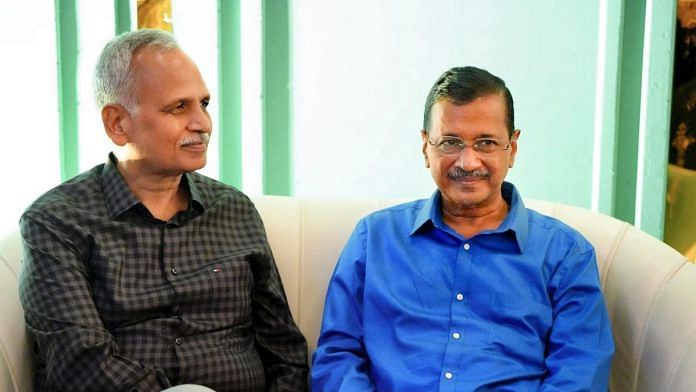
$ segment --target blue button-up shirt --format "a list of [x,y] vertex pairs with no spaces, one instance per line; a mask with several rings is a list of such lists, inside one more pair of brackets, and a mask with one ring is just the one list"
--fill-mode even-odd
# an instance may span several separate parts
[[498,229],[484,231],[470,238],[464,238],[445,224],[441,216],[441,196],[437,191],[430,199],[415,201],[371,214],[359,222],[340,257],[328,289],[322,329],[314,359],[312,373],[313,391],[371,391],[606,391],[611,360],[614,349],[609,321],[599,284],[599,277],[593,248],[579,233],[557,220],[526,209],[512,183],[503,183],[503,196],[510,205],[509,213]]

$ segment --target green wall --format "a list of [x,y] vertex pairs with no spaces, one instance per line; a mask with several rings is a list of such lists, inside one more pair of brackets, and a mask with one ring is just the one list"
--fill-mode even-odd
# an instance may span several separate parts
[[78,136],[78,115],[77,110],[78,104],[77,91],[78,43],[77,12],[75,0],[55,0],[56,26],[58,97],[60,126],[60,155],[61,179],[66,180],[78,174],[79,161]]
[[621,31],[620,66],[619,80],[620,86],[619,90],[618,123],[617,131],[616,166],[614,179],[616,192],[613,202],[614,217],[634,224],[635,218],[635,205],[638,156],[638,133],[640,121],[640,104],[644,31],[645,17],[645,0],[624,0],[623,27]]
[[291,71],[292,65],[290,15],[290,0],[263,0],[262,7],[262,57],[263,121],[263,190],[265,194],[278,195],[289,195],[293,194],[292,185],[293,169],[292,154],[292,131]]
[[[520,159],[509,178],[520,184],[525,197],[555,200],[594,209],[634,223],[657,237],[662,236],[676,1],[628,0],[607,0],[572,2],[561,7],[551,0],[437,3],[440,9],[450,3],[447,17],[433,33],[431,19],[443,13],[435,10],[432,15],[414,5],[398,7],[402,14],[389,11],[397,2],[374,9],[383,15],[381,22],[359,11],[334,16],[337,22],[327,26],[326,37],[303,36],[314,27],[302,23],[319,23],[334,11],[309,1],[265,0],[261,3],[262,59],[263,187],[266,194],[292,195],[302,183],[301,196],[316,190],[327,196],[346,195],[342,187],[334,189],[322,181],[332,178],[319,170],[355,175],[345,188],[358,191],[371,188],[371,182],[389,181],[360,173],[362,163],[368,171],[393,159],[389,154],[411,142],[402,140],[395,150],[379,150],[385,136],[391,144],[395,130],[376,124],[380,131],[353,126],[346,132],[336,128],[337,135],[328,134],[324,124],[308,131],[302,121],[302,135],[296,134],[297,117],[308,118],[318,113],[299,108],[292,102],[297,86],[293,70],[305,66],[305,47],[298,56],[293,45],[321,45],[320,38],[345,58],[351,72],[337,75],[329,72],[339,117],[367,103],[354,99],[341,106],[342,78],[369,79],[374,89],[360,92],[367,102],[385,88],[380,83],[399,83],[398,98],[413,93],[424,95],[411,80],[397,75],[425,72],[442,57],[447,64],[476,63],[506,77],[516,97],[519,124],[523,124]],[[239,2],[218,0],[218,21],[220,113],[220,179],[240,188],[243,172],[241,126],[241,43]],[[61,170],[63,180],[77,174],[78,161],[76,72],[79,35],[75,0],[55,0],[58,57]],[[421,61],[404,61],[397,48],[417,48],[422,42],[401,42],[409,29],[399,30],[409,20],[421,21],[425,30],[415,36],[450,48],[450,52],[416,53]],[[360,24],[377,30],[368,40],[379,43],[365,52],[343,45],[358,36],[359,31],[341,31]],[[115,0],[114,32],[131,30],[129,1]],[[314,140],[332,143],[332,151],[309,150],[318,156],[308,159],[302,143]],[[423,188],[419,179],[390,177],[395,189],[404,184],[403,190]],[[392,98],[380,102],[378,115],[388,114],[400,104]],[[349,157],[333,165],[317,165],[315,161],[328,162],[342,150],[349,150]],[[330,63],[337,60],[319,50],[315,61]],[[374,144],[375,151],[353,144],[356,139]],[[307,100],[326,101],[326,95],[309,93]],[[472,25],[495,26],[494,30],[466,30]],[[307,8],[317,15],[318,19],[305,18]],[[322,65],[311,70],[320,74]],[[342,122],[355,122],[349,117]]]
[[674,42],[676,19],[676,1],[652,1],[646,2],[646,15],[640,113],[637,175],[635,225],[661,239],[664,230],[665,198],[668,155],[669,132],[674,50]]
[[[591,44],[595,56],[578,60],[583,68],[595,67],[594,80],[570,92],[579,100],[568,100],[572,105],[562,113],[535,112],[533,116],[558,116],[558,127],[552,131],[541,130],[543,137],[553,141],[555,132],[558,151],[546,154],[541,150],[533,151],[541,139],[532,135],[531,158],[528,150],[522,152],[521,160],[527,160],[521,171],[517,167],[511,177],[526,186],[526,196],[555,200],[594,209],[634,224],[658,238],[663,236],[664,208],[671,91],[676,1],[625,0],[576,3],[571,7],[579,20],[595,20],[596,31],[588,31],[586,35],[573,37],[573,43],[581,53]],[[548,167],[542,174],[533,169],[544,165]],[[555,38],[566,42],[568,37],[561,35]],[[594,148],[589,148],[588,138],[592,138]],[[589,120],[590,112],[594,117],[593,125]],[[591,111],[586,103],[595,103]],[[543,109],[542,102],[532,103]],[[535,123],[539,118],[531,118],[528,122]],[[571,72],[585,72],[576,67]],[[525,137],[539,129],[531,129]]]
[[241,85],[242,81],[241,72],[241,44],[240,21],[240,5],[238,0],[218,0],[218,59],[219,121],[216,125],[219,130],[219,135],[220,168],[219,177],[221,181],[241,189],[242,185],[242,135]]

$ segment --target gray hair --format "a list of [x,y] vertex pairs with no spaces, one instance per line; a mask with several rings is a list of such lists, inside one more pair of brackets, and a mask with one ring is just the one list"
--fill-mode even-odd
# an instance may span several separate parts
[[130,65],[134,53],[139,49],[145,46],[155,47],[162,50],[178,49],[179,45],[171,33],[162,30],[148,29],[144,29],[120,34],[107,43],[99,56],[95,70],[93,87],[97,106],[101,108],[109,104],[120,104],[132,114],[137,114],[137,98],[133,86],[133,74]]

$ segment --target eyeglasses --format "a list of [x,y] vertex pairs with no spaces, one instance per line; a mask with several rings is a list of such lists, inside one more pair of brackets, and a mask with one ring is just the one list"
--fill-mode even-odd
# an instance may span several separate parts
[[[450,136],[443,136],[434,142],[428,138],[428,142],[435,147],[441,155],[448,156],[454,156],[460,154],[461,152],[467,145],[464,140],[458,137]],[[470,147],[482,157],[489,157],[501,150],[509,150],[512,140],[505,146],[501,140],[494,138],[479,138],[474,140]]]

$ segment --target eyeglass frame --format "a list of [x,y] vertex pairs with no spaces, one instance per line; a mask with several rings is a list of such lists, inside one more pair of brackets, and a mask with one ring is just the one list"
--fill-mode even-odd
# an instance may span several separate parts
[[[477,141],[486,140],[490,140],[498,143],[501,139],[490,137],[482,137],[474,139],[471,144],[467,144],[467,141],[462,138],[455,136],[442,136],[434,143],[428,135],[427,138],[428,143],[434,147],[439,155],[444,156],[456,156],[462,153],[465,148],[469,147],[481,157],[492,157],[492,155],[500,151],[509,151],[513,141],[515,141],[515,137],[513,135],[506,146],[489,152],[483,152],[476,148]],[[446,153],[442,151],[440,147],[443,140],[452,140],[459,141],[459,147],[458,151],[451,153]]]

